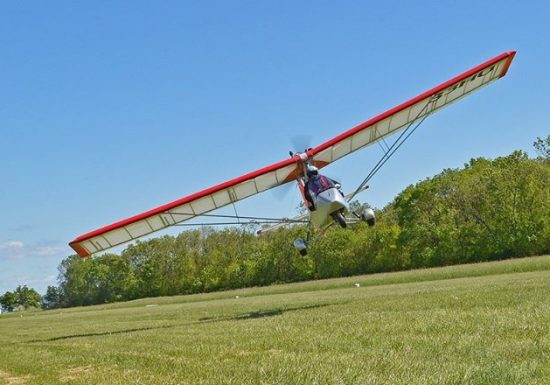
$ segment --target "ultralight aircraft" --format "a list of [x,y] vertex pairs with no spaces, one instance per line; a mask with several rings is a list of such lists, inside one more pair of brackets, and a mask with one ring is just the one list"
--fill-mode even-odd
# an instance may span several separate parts
[[[183,223],[197,217],[224,218],[225,222],[208,224],[241,224],[245,221],[271,226],[260,230],[264,232],[290,224],[303,223],[307,225],[307,239],[298,239],[293,243],[301,254],[306,254],[312,228],[322,229],[335,223],[343,227],[362,220],[373,226],[376,221],[373,209],[366,209],[360,213],[350,209],[349,202],[360,192],[365,190],[370,179],[429,115],[506,75],[516,51],[507,51],[361,124],[316,147],[306,149],[297,153],[290,152],[290,157],[284,160],[153,209],[79,236],[68,244],[83,258],[169,227],[179,225],[191,225]],[[243,216],[235,215],[217,215],[210,212],[257,194],[292,181],[296,181],[307,213],[291,219]],[[319,170],[353,152],[382,140],[386,145],[384,154],[359,186],[348,195],[343,194],[340,183],[320,174]],[[390,146],[385,143],[384,138],[397,131],[401,132]],[[227,222],[232,219],[238,222]]]

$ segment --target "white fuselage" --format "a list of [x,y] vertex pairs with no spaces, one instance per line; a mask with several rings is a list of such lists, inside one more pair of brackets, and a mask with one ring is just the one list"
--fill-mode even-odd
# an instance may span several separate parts
[[333,187],[323,191],[312,197],[315,208],[316,209],[310,212],[310,219],[313,226],[320,228],[327,225],[333,221],[332,214],[340,210],[349,208],[347,202],[341,192],[337,188]]

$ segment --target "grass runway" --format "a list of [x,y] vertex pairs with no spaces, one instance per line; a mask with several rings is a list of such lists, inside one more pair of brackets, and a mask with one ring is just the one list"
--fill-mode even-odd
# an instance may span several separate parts
[[344,278],[187,296],[152,298],[100,306],[6,314],[0,316],[0,384],[363,384],[550,384],[550,256],[545,256],[498,262]]

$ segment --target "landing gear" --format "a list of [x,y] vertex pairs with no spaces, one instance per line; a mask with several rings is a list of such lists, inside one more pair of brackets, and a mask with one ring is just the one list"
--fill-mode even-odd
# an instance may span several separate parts
[[307,255],[307,242],[304,240],[300,238],[294,241],[294,247],[299,251],[300,255],[304,256]]
[[372,209],[368,208],[361,214],[361,220],[365,221],[370,227],[374,226],[376,221],[374,212]]
[[311,237],[311,222],[308,222],[307,227],[307,231],[306,240],[299,238],[294,241],[294,247],[299,251],[300,255],[304,256],[307,255],[308,250],[307,250]]
[[347,227],[347,223],[341,211],[339,211],[337,212],[332,214],[332,215],[334,219],[340,226],[340,227],[345,228]]

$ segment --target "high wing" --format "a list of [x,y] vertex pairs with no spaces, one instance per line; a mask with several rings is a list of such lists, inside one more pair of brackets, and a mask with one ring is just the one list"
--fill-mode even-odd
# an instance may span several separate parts
[[[301,173],[304,155],[301,154],[188,196],[167,204],[79,236],[68,244],[83,258],[105,250],[188,220],[296,179]],[[317,167],[321,168],[350,153],[366,146],[438,110],[505,75],[516,51],[510,51],[497,56],[414,98],[353,128],[334,138],[306,152],[307,158],[313,161]]]

